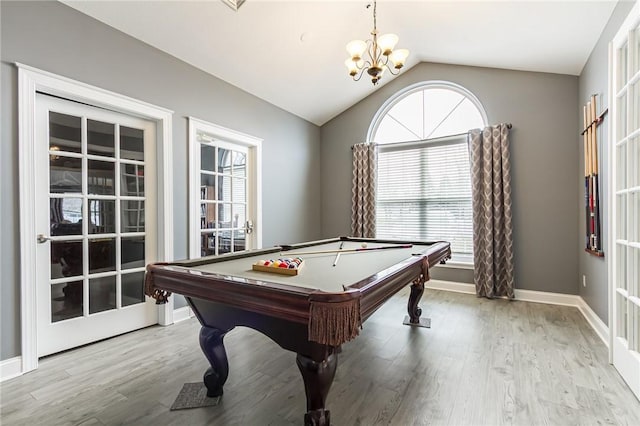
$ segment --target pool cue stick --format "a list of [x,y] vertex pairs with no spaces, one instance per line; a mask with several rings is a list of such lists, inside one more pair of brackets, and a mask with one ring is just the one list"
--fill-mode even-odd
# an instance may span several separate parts
[[593,251],[594,243],[594,234],[595,230],[593,218],[593,203],[594,199],[593,188],[593,149],[592,138],[593,130],[592,125],[593,121],[591,100],[587,104],[587,116],[588,128],[587,134],[589,158],[588,159],[588,170],[589,202],[589,206],[588,210],[589,216],[589,228],[588,226],[589,241],[588,248]]
[[[335,267],[340,257],[341,251],[337,251],[339,252],[337,253],[332,266]],[[344,243],[344,241],[341,241],[339,248],[339,250],[342,250]]]
[[589,161],[588,148],[588,131],[587,127],[588,125],[587,108],[586,104],[583,108],[583,122],[584,128],[583,134],[584,156],[584,175],[585,179],[584,188],[585,212],[585,247],[589,249],[589,180],[588,165]]
[[300,255],[321,254],[344,253],[357,253],[369,251],[392,249],[410,248],[414,246],[411,244],[404,245],[400,245],[366,248],[347,249],[341,250],[323,250],[317,251],[295,252],[282,252],[283,254],[292,255]]
[[597,100],[596,95],[592,95],[592,113],[593,121],[592,125],[593,129],[592,134],[592,140],[593,146],[592,150],[593,154],[593,165],[592,169],[594,192],[594,249],[599,252],[601,243],[600,240],[601,231],[600,227],[599,196],[599,172],[598,155],[597,132],[597,109],[596,105]]

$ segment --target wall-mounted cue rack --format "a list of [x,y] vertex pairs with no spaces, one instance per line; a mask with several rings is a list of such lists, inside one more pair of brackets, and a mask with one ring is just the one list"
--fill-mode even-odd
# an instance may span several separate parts
[[604,253],[602,247],[602,232],[600,201],[599,180],[598,145],[597,136],[597,127],[603,121],[608,109],[606,109],[599,115],[597,116],[596,95],[592,95],[590,101],[583,107],[584,119],[584,129],[582,132],[584,145],[585,183],[585,221],[586,225],[585,246],[585,251],[596,256],[603,257]]

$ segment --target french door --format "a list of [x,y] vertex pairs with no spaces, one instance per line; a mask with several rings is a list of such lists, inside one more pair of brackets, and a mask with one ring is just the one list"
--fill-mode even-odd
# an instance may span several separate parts
[[35,178],[37,246],[36,250],[37,354],[43,356],[157,323],[158,317],[156,305],[144,295],[144,273],[146,264],[157,259],[157,241],[155,123],[133,117],[42,94],[36,94],[35,158],[36,170]]
[[190,117],[190,199],[191,209],[190,228],[191,232],[190,257],[194,258],[235,252],[259,247],[260,240],[258,188],[259,150],[261,140]]
[[612,312],[610,324],[612,360],[614,365],[635,394],[640,400],[640,1],[634,7],[611,44],[610,90],[611,98],[610,156],[611,232],[609,272]]

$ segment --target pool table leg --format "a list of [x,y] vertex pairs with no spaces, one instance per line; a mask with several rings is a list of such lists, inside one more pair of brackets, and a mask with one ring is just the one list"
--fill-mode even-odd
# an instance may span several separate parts
[[337,366],[337,354],[334,353],[327,356],[326,360],[319,362],[315,361],[301,354],[297,354],[296,362],[302,375],[305,388],[307,403],[307,412],[304,417],[304,422],[305,426],[330,426],[330,414],[329,410],[325,410],[325,402],[334,378]]
[[409,323],[413,325],[420,325],[420,316],[422,313],[422,311],[418,304],[423,294],[424,290],[424,279],[421,275],[421,277],[414,279],[411,285],[411,290],[408,305]]
[[207,391],[207,397],[216,397],[223,395],[223,386],[227,379],[229,370],[227,356],[223,343],[223,339],[227,331],[223,331],[212,327],[203,326],[200,331],[200,337],[199,339],[201,348],[211,366],[205,373],[203,378]]

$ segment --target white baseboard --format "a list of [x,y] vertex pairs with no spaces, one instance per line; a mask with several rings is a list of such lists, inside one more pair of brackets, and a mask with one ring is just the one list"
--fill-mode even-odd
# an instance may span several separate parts
[[[521,301],[576,307],[582,314],[586,320],[607,347],[609,347],[609,328],[597,315],[584,300],[581,296],[565,294],[518,289],[515,289],[515,299]],[[475,285],[473,284],[455,282],[438,280],[430,280],[425,283],[426,288],[470,294],[475,294]]]
[[22,357],[18,356],[10,359],[0,361],[0,382],[22,375]]
[[610,333],[609,328],[591,308],[582,297],[578,296],[579,302],[578,308],[581,312],[587,321],[591,326],[608,348],[609,344]]
[[431,279],[425,283],[425,288],[463,293],[470,294],[475,294],[475,286],[472,284],[449,281]]
[[184,307],[173,310],[173,322],[175,323],[187,320],[193,316],[193,314],[189,306]]

